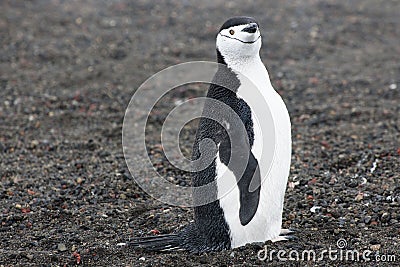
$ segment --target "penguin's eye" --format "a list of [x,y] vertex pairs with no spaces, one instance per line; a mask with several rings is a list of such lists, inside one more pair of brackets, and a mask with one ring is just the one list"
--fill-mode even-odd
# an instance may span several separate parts
[[232,29],[228,32],[232,35],[234,35],[235,31]]

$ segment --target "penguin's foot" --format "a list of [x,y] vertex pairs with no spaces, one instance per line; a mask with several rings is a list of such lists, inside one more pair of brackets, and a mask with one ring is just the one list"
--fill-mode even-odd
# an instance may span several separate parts
[[296,236],[292,235],[297,231],[294,229],[281,229],[280,234],[279,236],[271,240],[273,242],[285,241],[289,241],[296,240]]
[[281,241],[292,241],[297,239],[297,237],[293,235],[281,235],[277,237],[270,240],[273,242],[273,243]]
[[291,235],[295,233],[297,231],[294,229],[281,229],[280,236],[282,236]]

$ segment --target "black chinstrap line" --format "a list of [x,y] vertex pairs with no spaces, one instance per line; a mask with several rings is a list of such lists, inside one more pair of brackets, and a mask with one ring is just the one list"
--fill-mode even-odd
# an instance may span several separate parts
[[220,34],[220,35],[231,39],[237,40],[241,42],[246,44],[250,44],[254,43],[260,39],[261,37],[261,33],[256,40],[247,42],[241,40],[237,38],[231,37],[227,35],[225,35],[221,33]]

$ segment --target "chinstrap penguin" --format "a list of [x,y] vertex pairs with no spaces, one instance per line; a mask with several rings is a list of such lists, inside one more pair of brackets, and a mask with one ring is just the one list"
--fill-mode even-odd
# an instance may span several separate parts
[[[211,83],[206,97],[217,100],[233,109],[237,114],[244,126],[246,132],[238,135],[245,135],[248,141],[237,141],[228,139],[231,135],[235,135],[236,128],[234,124],[224,127],[210,118],[201,118],[199,125],[193,150],[193,160],[200,157],[199,143],[206,138],[212,140],[217,148],[210,154],[215,158],[207,168],[193,173],[192,182],[193,187],[204,185],[216,181],[214,189],[219,198],[208,204],[194,207],[194,221],[177,233],[147,237],[136,238],[128,245],[154,251],[185,250],[195,253],[235,248],[242,246],[248,243],[284,240],[290,231],[281,228],[284,197],[290,168],[291,152],[291,127],[289,115],[284,102],[272,86],[268,72],[261,60],[259,53],[262,41],[258,23],[252,17],[235,17],[226,21],[219,30],[216,40],[218,63],[225,65],[228,71],[217,72],[215,80],[219,77],[228,81],[230,89]],[[262,167],[263,162],[260,162],[263,140],[260,127],[256,121],[252,107],[246,102],[250,88],[246,88],[238,73],[247,77],[257,88],[264,99],[269,106],[274,123],[275,137],[275,159],[267,174]],[[246,156],[247,165],[243,173],[235,169],[235,164],[229,164],[230,156],[244,151]],[[262,182],[255,190],[249,190],[249,186],[252,179],[259,180],[265,175],[266,182]],[[227,194],[220,194],[221,188],[229,186],[235,187]],[[205,112],[214,112],[207,109],[205,104]],[[238,173],[242,173],[241,177],[237,177]]]

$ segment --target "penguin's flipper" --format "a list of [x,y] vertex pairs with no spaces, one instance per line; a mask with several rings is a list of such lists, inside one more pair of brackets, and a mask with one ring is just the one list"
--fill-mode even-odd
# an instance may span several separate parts
[[239,188],[240,196],[240,204],[239,215],[240,221],[242,225],[247,225],[252,219],[256,213],[258,208],[260,196],[261,184],[261,177],[258,163],[252,152],[250,152],[249,158],[246,169],[239,181],[237,183]]
[[138,248],[150,251],[164,251],[181,250],[180,243],[180,239],[178,235],[176,234],[166,234],[164,235],[159,235],[155,236],[143,237],[136,238],[128,242],[128,246],[130,246],[134,248]]
[[219,154],[221,158],[221,162],[227,166],[232,172],[236,178],[240,196],[239,202],[240,200],[239,216],[240,222],[243,226],[248,224],[256,214],[259,204],[261,188],[261,176],[258,162],[251,150],[247,133],[243,133],[240,127],[236,127],[232,126],[232,130],[228,134],[229,145],[224,139],[219,146]]

